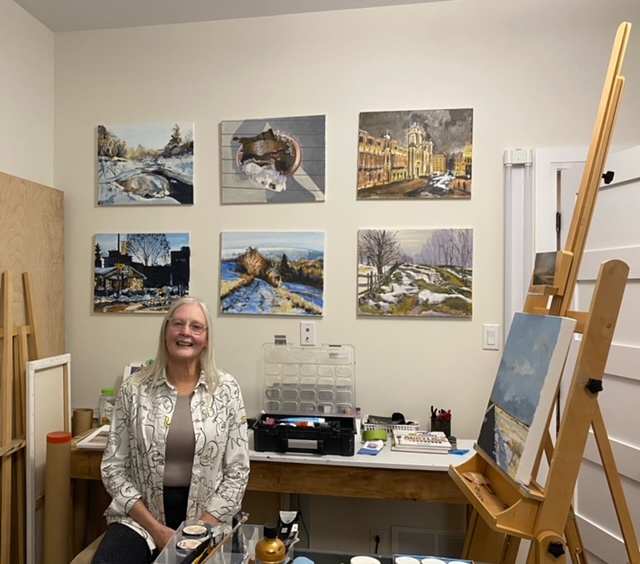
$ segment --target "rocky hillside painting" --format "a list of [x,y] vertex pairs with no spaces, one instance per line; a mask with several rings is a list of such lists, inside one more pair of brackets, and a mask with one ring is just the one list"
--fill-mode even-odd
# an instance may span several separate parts
[[363,229],[358,232],[358,311],[359,315],[410,317],[445,317],[468,318],[472,317],[472,281],[473,229],[411,229],[399,230],[377,229]]
[[288,315],[319,316],[323,314],[324,262],[324,232],[223,232],[221,238],[220,313],[232,314]]
[[193,185],[194,131],[193,124],[181,123],[154,125],[131,125],[109,126],[101,125],[97,126],[98,188],[97,203],[101,206],[142,205],[186,205],[193,204]]

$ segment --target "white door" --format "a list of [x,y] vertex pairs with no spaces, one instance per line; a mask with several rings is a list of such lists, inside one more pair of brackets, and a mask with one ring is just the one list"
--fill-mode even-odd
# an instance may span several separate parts
[[[591,227],[588,236],[575,294],[574,309],[581,311],[588,310],[599,267],[602,262],[611,259],[621,259],[629,265],[630,272],[618,321],[606,368],[603,391],[599,395],[599,402],[636,532],[640,538],[640,146],[617,153],[610,154],[605,169],[615,172],[613,183],[600,188]],[[590,434],[576,487],[574,507],[583,541],[590,563],[618,564],[628,561],[610,494],[593,434]],[[582,165],[563,171],[561,181],[562,205],[562,249],[570,224],[572,207],[582,176]]]

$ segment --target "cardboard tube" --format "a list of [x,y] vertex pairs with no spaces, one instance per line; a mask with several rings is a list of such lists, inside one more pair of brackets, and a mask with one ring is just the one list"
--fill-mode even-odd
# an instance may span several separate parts
[[93,427],[93,409],[87,408],[78,408],[73,410],[72,421],[72,433],[74,437],[86,432]]
[[68,533],[70,498],[70,474],[71,444],[72,434],[68,432],[52,432],[47,434],[45,481],[44,548],[43,552],[46,556],[48,564],[68,564]]

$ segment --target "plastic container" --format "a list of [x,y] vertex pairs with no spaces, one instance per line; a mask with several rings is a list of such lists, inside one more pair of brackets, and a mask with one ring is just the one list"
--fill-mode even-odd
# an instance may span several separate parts
[[256,543],[255,552],[256,562],[262,564],[282,564],[286,561],[287,555],[286,548],[282,540],[277,537],[277,526],[273,523],[266,523],[264,526],[264,537]]
[[114,409],[116,398],[115,390],[112,388],[103,388],[101,391],[101,395],[99,401],[99,417],[100,425],[110,425],[111,421],[112,413]]

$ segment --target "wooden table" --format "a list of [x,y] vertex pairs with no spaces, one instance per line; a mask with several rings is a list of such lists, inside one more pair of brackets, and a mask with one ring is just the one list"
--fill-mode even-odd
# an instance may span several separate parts
[[[269,453],[250,450],[251,469],[247,490],[258,492],[272,492],[380,499],[411,500],[425,502],[464,504],[466,499],[447,473],[449,465],[464,462],[472,455],[472,441],[459,440],[457,445],[462,449],[469,449],[469,454],[462,455],[422,454],[392,451],[387,447],[375,456],[357,454],[351,457]],[[100,480],[100,464],[102,452],[77,448],[74,441],[71,451],[71,479]]]

